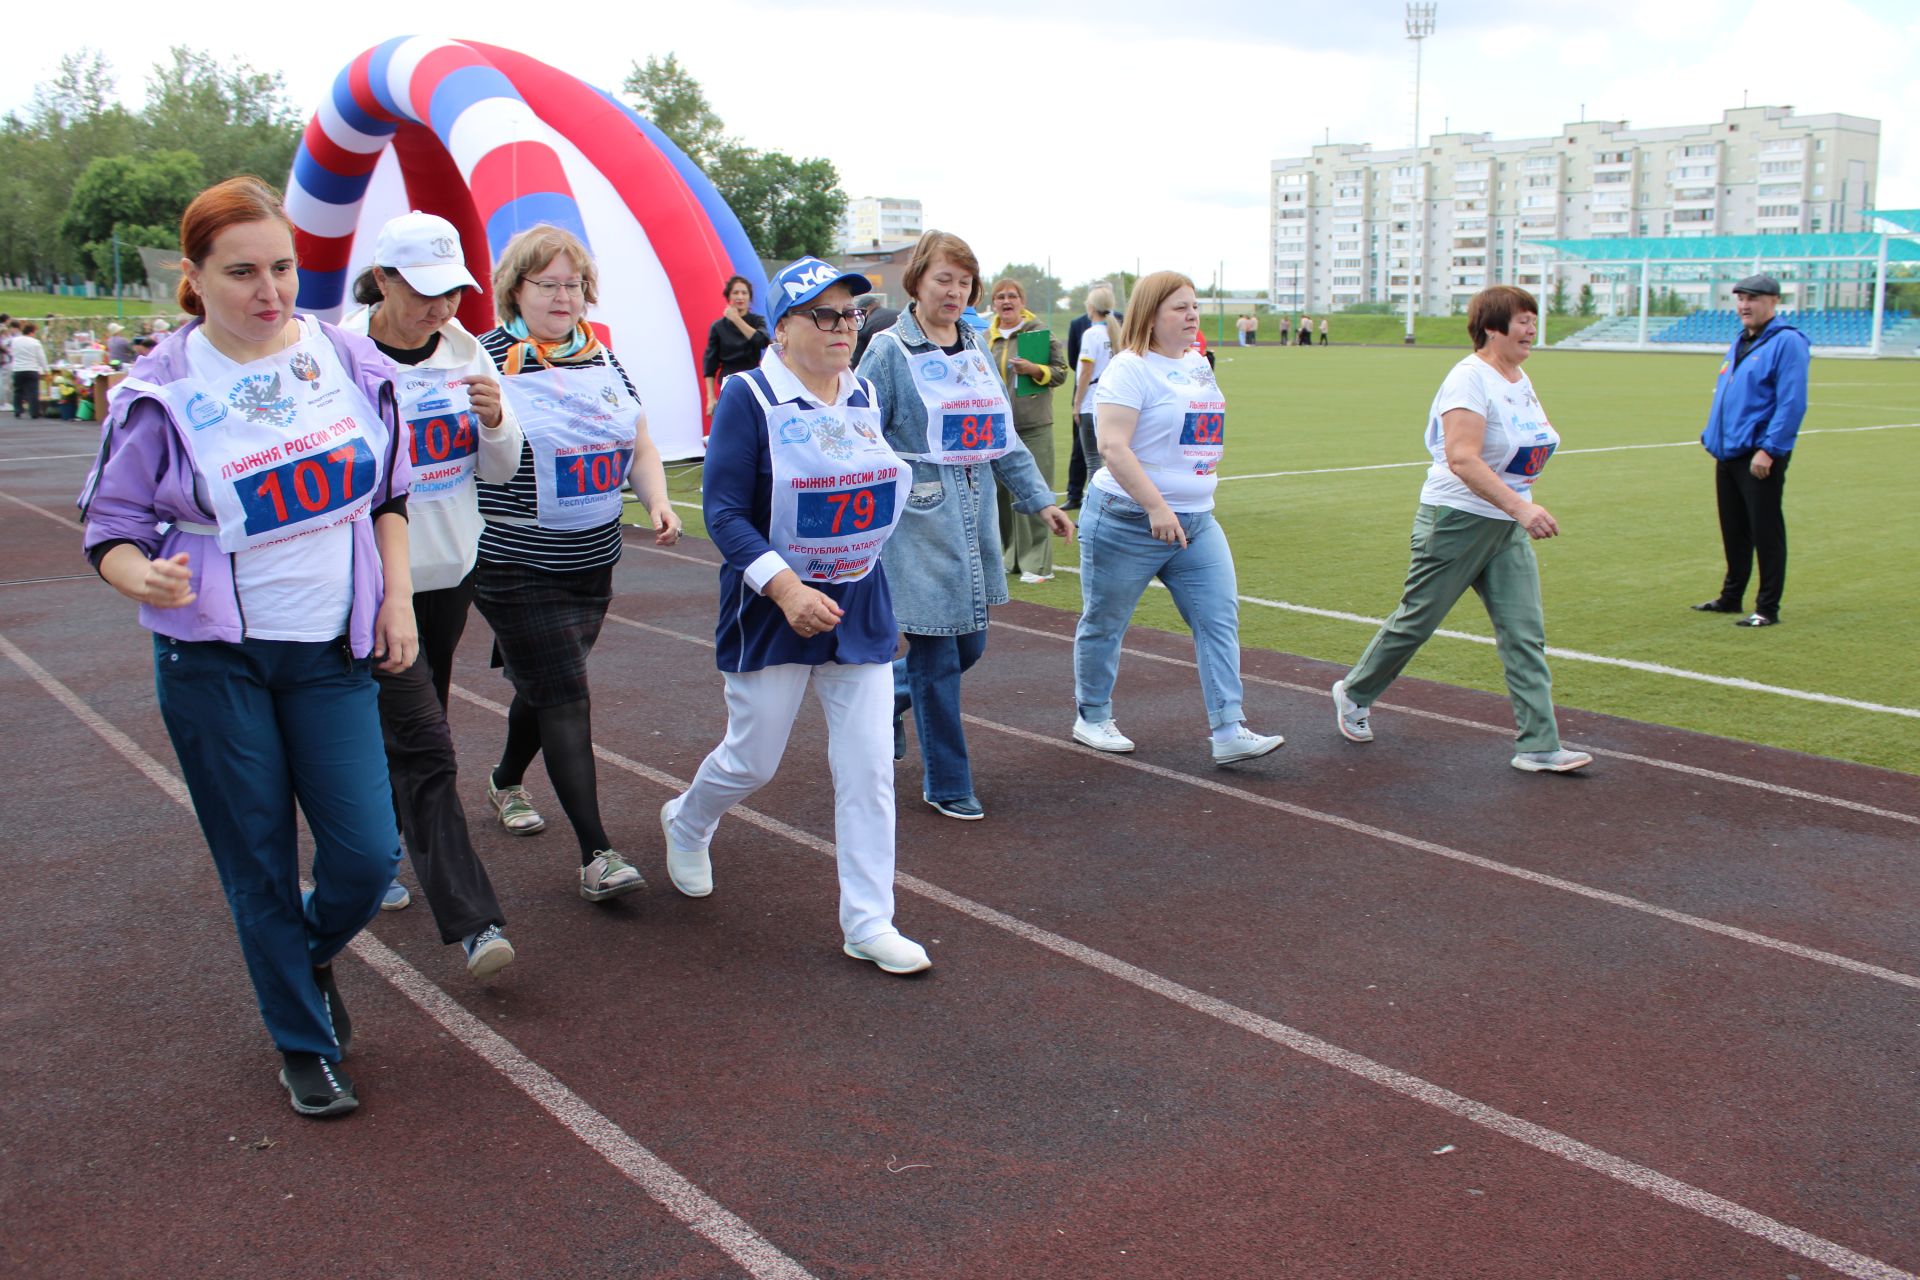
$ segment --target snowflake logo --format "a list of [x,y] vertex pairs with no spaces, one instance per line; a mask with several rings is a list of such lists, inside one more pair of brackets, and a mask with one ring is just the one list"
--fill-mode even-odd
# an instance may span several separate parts
[[1205,364],[1204,358],[1192,367],[1192,373],[1195,381],[1203,386],[1217,390],[1217,380],[1211,367]]
[[852,457],[853,444],[845,424],[837,418],[824,418],[815,423],[813,432],[816,445],[828,458],[841,462]]
[[249,421],[262,425],[285,427],[292,425],[296,414],[295,402],[283,392],[279,373],[262,373],[244,376],[230,388],[228,403]]

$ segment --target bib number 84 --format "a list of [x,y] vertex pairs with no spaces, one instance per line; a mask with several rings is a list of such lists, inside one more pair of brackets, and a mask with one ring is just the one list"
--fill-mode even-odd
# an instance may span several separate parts
[[942,446],[947,451],[982,451],[1002,448],[1005,437],[1005,415],[994,413],[974,414],[944,414],[942,424]]

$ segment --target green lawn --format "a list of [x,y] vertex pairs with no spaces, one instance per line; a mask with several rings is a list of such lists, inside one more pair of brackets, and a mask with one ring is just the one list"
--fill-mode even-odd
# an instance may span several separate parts
[[[50,314],[57,316],[115,316],[117,303],[111,298],[87,298],[0,291],[0,311],[18,318],[39,320]],[[143,317],[151,315],[175,316],[179,312],[170,299],[164,306],[130,298],[121,300],[119,307],[127,317]]]
[[[1550,643],[1565,648],[1904,708],[1920,708],[1914,557],[1920,550],[1920,426],[1892,430],[1807,436],[1795,454],[1786,498],[1793,556],[1780,627],[1753,632],[1685,607],[1716,593],[1722,569],[1709,458],[1696,446],[1556,456],[1535,494],[1560,520],[1563,536],[1538,544]],[[1407,565],[1407,536],[1423,472],[1418,466],[1232,481],[1234,475],[1414,462],[1424,457],[1420,436],[1428,404],[1458,351],[1258,348],[1221,350],[1218,374],[1229,401],[1229,445],[1217,509],[1234,547],[1243,595],[1380,618],[1394,606]],[[1920,773],[1920,720],[1565,659],[1553,663],[1559,704]],[[1566,450],[1694,441],[1706,409],[1719,357],[1547,351],[1527,365]],[[1920,422],[1920,362],[1827,359],[1814,362],[1808,430]],[[1371,634],[1369,626],[1247,604],[1241,613],[1244,643],[1339,662],[1352,661]],[[1504,689],[1490,646],[1436,636],[1408,674],[1483,690]],[[1078,579],[1064,573],[1052,584],[1012,587],[1017,599],[1076,611]],[[1165,593],[1149,591],[1137,616],[1146,625],[1184,631]],[[1467,596],[1446,622],[1452,630],[1491,634],[1476,598]],[[1058,400],[1056,485],[1063,487],[1068,446],[1065,391]],[[697,503],[698,469],[677,476],[673,487]],[[1076,551],[1063,547],[1060,563],[1076,564]]]

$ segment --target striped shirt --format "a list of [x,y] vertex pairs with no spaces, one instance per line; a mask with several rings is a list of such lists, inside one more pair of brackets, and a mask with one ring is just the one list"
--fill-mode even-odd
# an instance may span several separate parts
[[[590,530],[558,531],[527,524],[498,523],[496,519],[530,520],[538,518],[536,472],[531,444],[524,444],[519,469],[504,485],[477,481],[479,509],[486,522],[478,543],[479,560],[521,565],[553,573],[575,573],[615,564],[620,559],[623,542],[618,520]],[[504,370],[507,353],[518,340],[498,326],[479,337],[480,344],[498,368]],[[581,365],[554,365],[559,370],[594,367],[610,360],[637,404],[641,398],[612,351],[603,348],[604,357]]]

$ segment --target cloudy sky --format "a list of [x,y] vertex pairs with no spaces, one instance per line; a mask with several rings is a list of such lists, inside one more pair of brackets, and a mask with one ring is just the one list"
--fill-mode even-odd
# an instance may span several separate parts
[[[82,25],[57,20],[58,7],[19,8],[9,17],[9,69],[0,109],[20,107],[62,54],[89,42],[113,61],[129,104],[137,106],[156,47],[179,41],[282,74],[305,111],[355,54],[396,34],[434,34],[513,46],[589,81],[615,90],[634,61],[673,51],[701,82],[729,130],[753,145],[833,159],[849,194],[919,197],[929,222],[968,237],[988,270],[1012,260],[1047,262],[1070,283],[1122,266],[1175,267],[1206,281],[1223,261],[1228,284],[1257,288],[1265,276],[1268,164],[1328,139],[1404,147],[1413,131],[1412,57],[1399,0],[1217,0],[1187,8],[1163,0],[1057,5],[1038,0],[969,0],[958,6],[729,0],[575,8],[482,1],[418,8],[361,0],[272,6],[205,0],[176,28],[166,7],[106,2]],[[1881,120],[1880,206],[1920,207],[1920,3],[1908,0],[1534,0],[1530,5],[1440,0],[1436,34],[1425,43],[1421,128],[1538,137],[1582,116],[1652,126],[1712,121],[1743,100]]]

